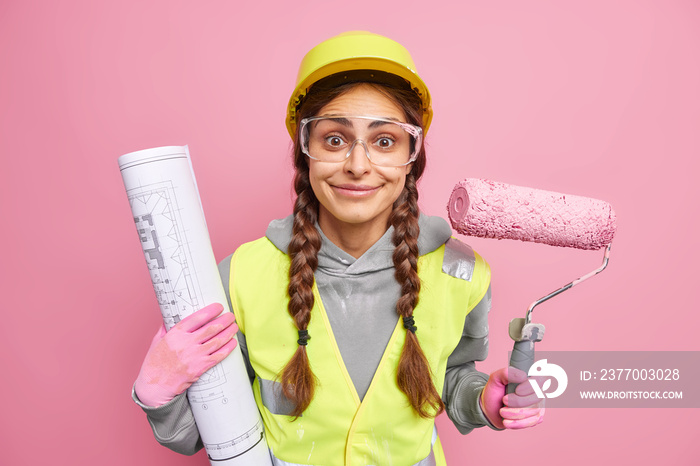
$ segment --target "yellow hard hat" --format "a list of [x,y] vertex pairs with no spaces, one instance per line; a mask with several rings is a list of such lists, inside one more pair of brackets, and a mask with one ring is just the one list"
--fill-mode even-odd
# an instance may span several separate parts
[[365,31],[351,31],[333,37],[321,43],[308,52],[301,62],[297,77],[297,83],[288,105],[286,124],[290,135],[294,139],[297,123],[297,108],[313,84],[324,78],[340,73],[359,70],[376,70],[403,78],[418,95],[422,101],[424,134],[432,121],[432,111],[430,95],[427,87],[416,72],[414,63],[408,51],[400,44],[386,37]]

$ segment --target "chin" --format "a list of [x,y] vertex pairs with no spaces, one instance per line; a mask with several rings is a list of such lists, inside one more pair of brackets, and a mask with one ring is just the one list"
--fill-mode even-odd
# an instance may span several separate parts
[[377,221],[387,221],[391,212],[391,207],[388,209],[363,208],[359,206],[355,205],[353,206],[338,206],[333,209],[326,209],[330,215],[337,221],[354,225],[359,225],[373,223]]

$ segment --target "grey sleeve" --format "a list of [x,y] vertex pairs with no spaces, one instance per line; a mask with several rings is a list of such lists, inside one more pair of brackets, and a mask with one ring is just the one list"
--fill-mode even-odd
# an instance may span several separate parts
[[488,315],[491,305],[491,286],[482,299],[466,317],[461,340],[448,359],[443,394],[447,414],[461,434],[467,434],[475,428],[487,425],[493,429],[498,430],[490,423],[481,410],[479,403],[481,392],[488,379],[488,375],[475,369],[475,361],[484,361],[488,354]]
[[[204,447],[203,446],[186,393],[182,393],[169,402],[159,407],[152,407],[142,404],[132,387],[132,399],[146,414],[156,440],[162,445],[178,453],[192,455]],[[231,302],[228,288],[230,261],[232,256],[228,256],[218,266],[220,275],[223,283],[230,310]],[[250,364],[244,335],[239,331],[237,335],[251,383],[254,379],[254,372]]]
[[136,404],[140,406],[146,414],[156,440],[162,445],[178,453],[186,455],[192,455],[204,447],[202,443],[194,418],[185,392],[179,395],[169,402],[159,407],[152,407],[142,404],[132,387],[132,398]]

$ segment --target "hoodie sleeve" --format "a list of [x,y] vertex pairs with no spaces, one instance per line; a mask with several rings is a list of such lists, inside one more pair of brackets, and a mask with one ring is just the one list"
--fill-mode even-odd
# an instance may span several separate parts
[[[186,455],[192,455],[204,447],[203,446],[186,393],[182,393],[169,402],[159,407],[151,407],[141,403],[132,387],[132,400],[145,412],[155,438],[162,445],[178,453]],[[228,284],[231,255],[219,263],[219,269],[230,309],[231,305]],[[249,377],[254,378],[254,374],[249,362],[245,337],[239,330],[237,337],[248,371]]]
[[192,455],[204,447],[203,446],[186,393],[182,393],[169,402],[159,407],[151,407],[141,403],[132,387],[132,400],[145,412],[155,438],[160,444],[178,453],[185,455]]
[[446,406],[446,412],[460,433],[467,434],[475,428],[487,425],[493,429],[498,430],[485,417],[479,405],[479,398],[489,376],[477,370],[474,362],[485,360],[488,354],[488,315],[491,305],[491,288],[489,284],[485,294],[471,310],[466,317],[461,340],[448,359],[443,394],[443,400]]

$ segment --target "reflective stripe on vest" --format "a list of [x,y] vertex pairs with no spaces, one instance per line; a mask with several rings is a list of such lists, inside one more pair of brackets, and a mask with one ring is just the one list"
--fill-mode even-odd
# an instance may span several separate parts
[[[275,381],[298,347],[296,326],[287,311],[289,257],[277,249],[266,237],[240,247],[231,259],[230,295],[239,328],[246,337],[250,362],[257,375],[253,385],[253,391],[265,425],[268,445],[276,458],[276,464],[293,465],[355,466],[378,465],[444,465],[441,448],[434,452],[434,419],[420,419],[396,384],[396,369],[407,333],[399,318],[364,399],[360,400],[342,359],[316,285],[312,288],[315,302],[308,328],[311,339],[306,349],[312,370],[319,381],[308,409],[297,420],[288,416],[289,406],[276,396]],[[418,271],[421,282],[420,300],[414,312],[418,338],[432,371],[437,392],[442,393],[447,360],[461,338],[466,315],[485,295],[490,279],[489,267],[480,256],[450,240],[448,249],[444,246],[418,258]]]
[[476,261],[475,253],[470,246],[454,238],[450,238],[445,244],[445,250],[442,265],[442,271],[456,278],[462,279],[466,281],[471,281]]

